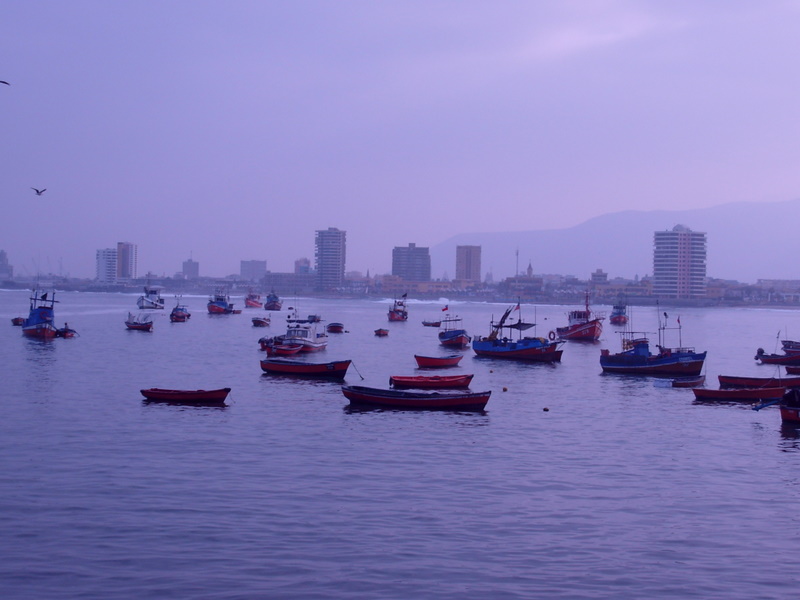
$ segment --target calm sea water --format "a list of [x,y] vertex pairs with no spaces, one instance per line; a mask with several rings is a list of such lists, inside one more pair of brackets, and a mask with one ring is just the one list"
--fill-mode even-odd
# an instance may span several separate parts
[[[601,375],[598,361],[601,346],[619,350],[619,340],[610,326],[599,344],[567,344],[561,365],[517,364],[478,359],[467,350],[458,371],[475,373],[472,389],[494,392],[485,413],[350,412],[337,384],[262,376],[257,338],[282,332],[285,312],[274,314],[270,330],[251,327],[252,308],[239,315],[208,316],[205,297],[184,298],[194,313],[189,323],[170,324],[166,314],[159,315],[152,334],[125,331],[123,323],[137,296],[59,293],[56,320],[79,330],[80,338],[43,343],[25,339],[9,319],[27,313],[27,292],[0,291],[0,356],[3,384],[0,430],[0,588],[3,598],[242,598],[652,598],[794,598],[800,577],[800,436],[782,425],[776,408],[756,412],[743,405],[694,405],[691,391],[654,387],[652,380]],[[422,327],[421,320],[440,316],[444,302],[411,303],[409,323],[387,323],[388,302],[298,299],[300,312],[344,323],[349,333],[334,335],[318,360],[353,359],[347,383],[387,387],[389,375],[417,373],[412,354],[439,354],[435,329]],[[664,309],[683,323],[683,344],[709,350],[706,375],[713,386],[718,373],[772,375],[774,368],[754,364],[757,346],[773,352],[779,330],[800,339],[800,313],[757,309]],[[206,388],[233,387],[226,409],[143,404],[140,387]],[[505,305],[448,302],[472,333],[487,334],[489,320],[500,315]],[[525,319],[538,321],[540,336],[564,323],[567,306],[522,307]],[[636,328],[655,330],[656,310],[633,308]],[[372,335],[380,325],[391,329],[387,339]]]

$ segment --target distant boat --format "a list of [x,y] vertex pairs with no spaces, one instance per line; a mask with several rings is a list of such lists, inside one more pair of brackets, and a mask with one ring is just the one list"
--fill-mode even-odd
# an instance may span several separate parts
[[45,292],[40,295],[37,290],[32,290],[30,298],[30,306],[29,315],[22,324],[22,333],[27,337],[39,339],[51,339],[56,337],[57,329],[54,324],[54,317],[55,291],[49,294]]
[[598,340],[602,333],[602,322],[604,317],[596,314],[590,310],[589,301],[589,293],[586,291],[585,300],[585,310],[573,310],[568,313],[568,325],[564,327],[556,327],[556,335],[562,340],[567,341],[586,341],[593,342]]
[[[698,376],[702,371],[707,352],[697,352],[691,347],[683,347],[681,334],[682,328],[679,318],[677,327],[667,328],[667,316],[664,312],[664,322],[659,313],[657,353],[652,353],[649,344],[648,333],[644,332],[625,331],[620,333],[622,352],[612,354],[608,349],[601,349],[600,364],[603,372],[628,375],[682,376]],[[678,330],[679,342],[677,347],[666,347],[665,336],[667,330]]]
[[398,389],[403,388],[430,389],[463,388],[469,387],[474,375],[472,374],[441,376],[436,375],[402,376],[391,376],[389,379],[390,386]]
[[180,404],[217,405],[223,405],[232,388],[224,388],[212,390],[184,390],[153,388],[139,390],[147,400],[155,402],[168,402]]
[[783,351],[787,354],[800,353],[800,342],[791,340],[782,340],[782,347]]
[[332,322],[327,325],[326,329],[328,333],[344,333],[344,324],[336,322]]
[[244,302],[246,308],[260,308],[264,305],[261,301],[261,295],[257,293],[251,289],[246,296]]
[[705,380],[705,375],[699,375],[695,376],[680,377],[669,379],[658,379],[653,383],[657,387],[690,388],[698,387],[704,384]]
[[176,304],[173,308],[170,314],[170,321],[174,323],[185,322],[191,317],[191,313],[190,313],[187,305],[181,303],[180,297],[176,297]]
[[142,313],[135,315],[129,312],[125,324],[128,330],[145,331],[150,332],[153,328],[153,322],[151,316],[148,314]]
[[406,305],[407,293],[402,295],[401,299],[395,299],[392,306],[388,312],[388,321],[407,321],[408,318],[408,314]]
[[435,327],[437,328],[441,326],[441,320],[432,321],[430,320],[423,320],[422,322],[423,326],[430,327]]
[[26,320],[25,317],[15,317],[11,319],[13,327],[14,326],[22,326]]
[[438,334],[439,342],[442,346],[453,348],[468,348],[472,338],[461,325],[462,319],[457,316],[448,316],[441,321],[441,329]]
[[383,337],[388,336],[389,332],[388,330],[383,328],[379,328],[374,330],[374,335],[379,337]]
[[278,337],[280,344],[298,345],[302,345],[301,352],[313,352],[323,350],[327,347],[328,337],[324,328],[319,324],[321,319],[315,315],[309,315],[315,319],[302,319],[298,317],[296,308],[291,315],[287,318],[287,333]]
[[152,286],[148,284],[144,288],[144,294],[137,299],[137,307],[141,310],[160,309],[164,309],[165,302],[161,295],[161,290],[164,288],[160,286]]
[[254,327],[266,327],[270,325],[270,318],[266,317],[252,317],[252,323]]
[[757,401],[764,402],[783,399],[785,391],[785,387],[772,387],[770,388],[743,388],[717,389],[693,388],[693,392],[697,401],[713,401],[720,402],[724,401],[743,402]]
[[267,296],[264,305],[265,310],[272,311],[280,311],[282,307],[282,303],[279,298],[277,294],[272,290]]
[[[534,327],[535,323],[526,323],[520,318],[515,322],[508,322],[509,316],[516,310],[521,310],[519,304],[509,307],[498,322],[490,321],[491,332],[485,337],[476,337],[472,344],[473,351],[480,357],[507,359],[524,361],[547,362],[560,362],[562,354],[562,342],[556,340],[554,332],[549,339],[538,337],[523,337],[522,332]],[[503,329],[508,329],[508,335],[503,334]],[[518,336],[514,340],[515,330]]]
[[619,303],[613,305],[612,310],[610,314],[609,319],[610,324],[615,325],[623,325],[627,324],[628,320],[627,311],[627,305]]
[[785,365],[800,366],[800,353],[780,354],[766,354],[763,348],[758,348],[754,359],[758,361],[762,364],[772,364]]
[[311,363],[302,361],[283,359],[269,359],[260,361],[261,368],[265,372],[271,374],[290,375],[334,379],[343,379],[351,363],[351,360],[345,360],[322,363]]
[[391,409],[414,410],[447,410],[470,411],[483,411],[491,395],[491,391],[479,392],[437,392],[388,390],[361,386],[342,386],[342,392],[349,401],[351,406],[359,406]]
[[718,380],[721,387],[773,387],[800,388],[800,377],[788,377],[784,378],[776,377],[760,377],[738,376],[718,375]]
[[217,288],[212,296],[211,296],[207,305],[208,312],[211,314],[230,314],[234,313],[234,304],[230,302],[230,296],[221,288]]
[[420,368],[443,368],[455,366],[460,362],[463,357],[463,354],[451,354],[453,355],[439,356],[428,356],[414,355],[415,360]]

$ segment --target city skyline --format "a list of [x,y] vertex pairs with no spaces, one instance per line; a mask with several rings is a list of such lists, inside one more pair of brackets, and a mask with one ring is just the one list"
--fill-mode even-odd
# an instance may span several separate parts
[[[483,3],[346,4],[325,2],[202,4],[181,0],[158,6],[133,2],[4,2],[0,10],[7,34],[0,41],[4,56],[0,109],[5,141],[0,195],[8,216],[0,227],[0,243],[20,275],[48,272],[90,277],[94,252],[108,239],[137,241],[141,269],[168,274],[193,250],[206,273],[234,273],[241,258],[266,257],[274,271],[291,271],[293,260],[314,251],[307,233],[333,225],[349,232],[348,268],[365,272],[388,272],[391,258],[383,249],[413,242],[432,249],[457,234],[561,230],[617,211],[704,208],[735,202],[771,202],[798,198],[796,102],[799,83],[793,76],[800,8],[789,2],[728,2],[724,10],[702,3],[627,2],[510,3],[500,8]],[[512,274],[508,263],[484,259],[496,278]],[[33,208],[38,235],[15,222]],[[213,243],[222,236],[237,240],[235,245]]]

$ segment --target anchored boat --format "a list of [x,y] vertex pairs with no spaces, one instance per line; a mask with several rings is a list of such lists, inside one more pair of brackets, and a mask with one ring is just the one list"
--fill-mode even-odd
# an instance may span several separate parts
[[[512,312],[521,310],[519,302],[517,305],[508,308],[498,322],[490,321],[491,331],[487,337],[476,337],[472,344],[472,349],[478,356],[526,361],[547,362],[560,362],[562,354],[562,342],[555,340],[556,336],[552,332],[549,340],[541,337],[523,337],[522,332],[534,327],[536,323],[525,323],[521,317],[515,322],[507,322]],[[504,328],[509,330],[507,335],[503,333]],[[516,331],[517,339],[513,338]]]

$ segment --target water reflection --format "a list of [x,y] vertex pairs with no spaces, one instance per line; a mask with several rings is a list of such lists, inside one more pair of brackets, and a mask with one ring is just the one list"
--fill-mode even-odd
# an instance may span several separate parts
[[155,406],[168,407],[173,409],[177,407],[180,410],[192,410],[196,409],[203,410],[207,410],[211,409],[216,410],[224,410],[230,407],[226,404],[221,404],[218,402],[207,402],[199,401],[185,402],[170,400],[172,401],[164,401],[143,399],[141,404],[148,406]]

